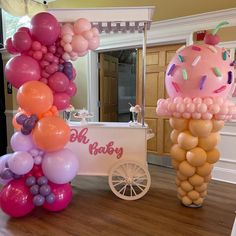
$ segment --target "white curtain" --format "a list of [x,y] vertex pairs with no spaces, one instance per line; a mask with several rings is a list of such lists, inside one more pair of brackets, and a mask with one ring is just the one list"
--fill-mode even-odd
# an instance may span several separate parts
[[39,12],[46,11],[46,6],[42,4],[35,2],[31,0],[0,0],[0,7],[4,9],[5,11],[14,16],[20,17],[25,15],[32,16]]

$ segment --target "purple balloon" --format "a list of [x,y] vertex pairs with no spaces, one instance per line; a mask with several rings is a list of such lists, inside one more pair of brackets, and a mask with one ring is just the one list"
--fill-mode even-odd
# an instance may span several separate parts
[[63,63],[64,67],[69,68],[73,68],[73,64],[70,62],[65,62]]
[[6,168],[1,172],[0,177],[4,180],[8,180],[13,178],[13,174],[11,170],[8,168]]
[[35,195],[33,198],[33,204],[36,206],[42,206],[44,204],[45,200],[45,198],[43,196],[39,195]]
[[23,127],[21,129],[21,133],[24,135],[29,135],[31,133],[32,129]]
[[70,150],[66,148],[59,151],[47,153],[43,158],[42,167],[43,172],[48,179],[52,182],[58,184],[64,184],[70,182],[76,175],[78,171],[78,160],[76,155]]
[[24,114],[19,115],[21,116],[16,117],[16,121],[19,125],[23,125],[23,124],[28,117]]
[[37,184],[41,186],[42,185],[46,185],[48,183],[48,179],[44,176],[42,176],[37,179]]
[[33,158],[28,152],[22,151],[17,151],[10,157],[8,161],[9,169],[14,173],[19,175],[23,175],[27,173],[33,168],[34,162]]
[[[3,155],[0,159],[0,173],[6,168],[8,168],[8,164],[7,161],[10,157],[12,154],[7,154]],[[0,179],[0,185],[4,185],[8,183],[10,180],[11,182],[11,179],[5,180],[1,178]]]
[[55,105],[56,106],[58,110],[63,110],[69,107],[70,103],[70,97],[67,93],[63,92],[64,93],[56,93],[54,94],[53,105]]
[[30,187],[31,186],[35,185],[36,183],[36,178],[34,176],[31,176],[27,177],[27,178],[25,182],[26,186]]
[[35,149],[31,149],[29,152],[33,157],[38,156],[40,151],[39,150],[34,148]]
[[21,56],[16,56],[9,60],[6,65],[5,68],[5,76],[8,82],[10,82],[14,87],[18,89],[20,86],[29,81],[35,81],[39,80],[41,76],[40,74],[41,70],[39,64],[36,60],[29,56],[23,55],[19,55]]
[[39,185],[36,184],[30,187],[30,193],[33,195],[37,195],[39,192]]
[[11,146],[14,151],[28,151],[34,148],[35,146],[33,142],[32,137],[31,135],[25,135],[20,132],[15,132],[17,133],[14,133],[10,140]]
[[45,184],[46,185],[42,185],[39,190],[39,191],[42,196],[48,196],[51,192],[51,187],[49,185]]
[[30,129],[31,130],[35,127],[36,123],[35,118],[30,117],[28,118],[24,121],[23,126],[25,129]]
[[42,12],[37,14],[31,19],[31,26],[30,31],[33,37],[41,43],[46,46],[51,45],[56,41],[59,36],[60,32],[60,27],[59,23],[56,18],[52,15],[46,12]]
[[55,195],[52,193],[51,193],[47,196],[46,197],[46,202],[50,204],[51,204],[55,202]]
[[42,162],[42,156],[35,156],[34,159],[34,164],[36,165],[40,165]]

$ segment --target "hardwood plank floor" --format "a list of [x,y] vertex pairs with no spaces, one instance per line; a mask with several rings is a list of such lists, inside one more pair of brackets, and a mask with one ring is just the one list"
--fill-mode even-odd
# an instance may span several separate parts
[[209,185],[208,196],[205,202],[204,207],[196,209],[187,208],[181,205],[176,196],[176,190],[174,182],[174,171],[171,169],[150,165],[149,167],[152,179],[152,184],[148,194],[141,199],[136,201],[126,201],[118,199],[110,190],[107,177],[77,177],[73,184],[74,197],[68,208],[59,213],[50,213],[40,208],[35,210],[33,213],[23,218],[18,219],[10,218],[0,211],[0,236],[69,236],[73,235],[80,236],[117,236],[141,236],[145,235],[156,236],[188,236],[192,235],[197,236],[221,236],[225,235],[229,236],[234,222],[236,206],[236,185],[213,181]]

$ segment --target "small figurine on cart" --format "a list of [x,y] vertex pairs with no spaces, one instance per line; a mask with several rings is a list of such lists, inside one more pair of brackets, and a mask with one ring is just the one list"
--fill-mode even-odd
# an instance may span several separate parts
[[131,117],[132,120],[130,122],[131,125],[137,125],[138,123],[138,115],[141,111],[141,109],[140,105],[136,105],[134,106],[130,103],[129,102],[130,107],[130,111],[132,115],[132,119]]

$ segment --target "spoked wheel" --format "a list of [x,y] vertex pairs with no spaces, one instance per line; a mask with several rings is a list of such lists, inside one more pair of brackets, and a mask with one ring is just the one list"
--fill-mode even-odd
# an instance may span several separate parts
[[151,182],[151,178],[147,167],[139,164],[139,163],[131,161],[123,161],[125,162],[120,162],[115,165],[111,170],[109,174],[109,185],[113,193],[120,198],[126,200],[136,200],[144,196],[148,191],[150,187]]

